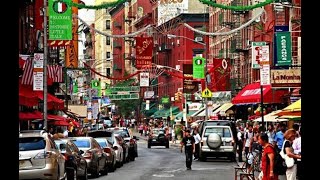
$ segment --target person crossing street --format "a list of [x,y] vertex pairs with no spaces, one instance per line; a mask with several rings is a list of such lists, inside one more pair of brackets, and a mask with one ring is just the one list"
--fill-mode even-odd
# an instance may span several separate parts
[[191,131],[187,129],[186,131],[185,129],[185,137],[182,139],[181,144],[181,154],[183,151],[183,146],[185,146],[186,165],[187,169],[187,170],[191,170],[192,160],[193,153],[195,153],[195,140],[193,136],[191,136],[190,132]]

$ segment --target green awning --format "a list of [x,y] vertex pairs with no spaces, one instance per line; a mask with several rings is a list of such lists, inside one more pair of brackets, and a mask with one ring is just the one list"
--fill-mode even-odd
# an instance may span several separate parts
[[[154,118],[161,118],[159,117],[165,118],[169,116],[170,116],[170,108],[168,109],[163,109],[156,111],[153,115]],[[175,106],[173,106],[172,109],[172,114],[175,115],[179,113],[179,108]]]
[[[182,119],[183,117],[183,111],[179,112],[175,117],[177,119]],[[187,117],[189,116],[189,117],[198,111],[199,110],[189,110],[189,114],[188,112]]]
[[148,117],[152,116],[157,110],[158,112],[158,108],[156,107],[154,107],[148,110],[145,110],[144,113],[145,116]]

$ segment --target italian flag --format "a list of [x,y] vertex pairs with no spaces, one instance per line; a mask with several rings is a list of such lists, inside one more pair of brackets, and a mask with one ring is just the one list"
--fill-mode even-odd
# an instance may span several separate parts
[[67,9],[67,7],[66,3],[61,2],[57,2],[54,4],[54,8],[56,12],[61,13],[65,12]]

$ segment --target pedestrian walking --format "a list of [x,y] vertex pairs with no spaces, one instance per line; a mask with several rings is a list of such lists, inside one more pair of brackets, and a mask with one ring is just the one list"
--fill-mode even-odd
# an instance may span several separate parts
[[274,144],[276,148],[277,146],[277,151],[280,152],[280,151],[282,148],[282,147],[284,140],[284,134],[286,131],[286,125],[284,123],[280,123],[279,125],[280,129],[276,134],[274,140]]
[[[301,133],[300,136],[296,138],[293,142],[292,146],[294,151],[294,154],[298,154],[301,155]],[[301,172],[302,170],[302,166],[301,159],[297,159],[297,178],[298,180],[302,180],[303,179],[302,176]],[[300,130],[301,132],[301,127]]]
[[185,138],[184,136],[181,142],[181,154],[183,151],[183,146],[185,146],[186,165],[187,169],[187,170],[191,170],[192,160],[192,155],[195,151],[195,140],[193,136],[191,136],[190,131],[191,130],[185,130]]
[[268,142],[268,135],[265,133],[261,133],[258,138],[259,144],[263,147],[263,151],[261,159],[261,166],[262,180],[278,180],[278,175],[273,172],[275,159],[274,160],[276,152],[273,145]]
[[286,175],[287,180],[296,180],[297,172],[297,159],[301,159],[301,155],[299,154],[295,154],[292,145],[293,145],[293,141],[296,139],[296,135],[297,135],[295,130],[293,129],[288,129],[284,134],[285,141],[283,147],[284,145],[284,154],[288,154],[286,155],[294,159],[294,163],[293,167],[289,168],[287,168]]
[[237,134],[237,138],[238,154],[238,158],[239,162],[243,162],[242,155],[243,157],[242,152],[243,152],[244,136],[244,128],[242,127],[241,126]]
[[194,135],[193,136],[195,140],[195,149],[194,156],[194,160],[198,160],[199,158],[199,154],[200,144],[199,144],[201,140],[201,138],[198,132],[199,131],[195,129],[193,132],[194,132]]
[[175,144],[176,142],[176,135],[174,126],[171,130],[172,138],[172,143]]
[[[244,137],[244,146],[243,150],[245,151],[245,157],[248,157],[249,151],[250,153],[252,152],[251,147],[251,145],[253,141],[254,132],[253,131],[253,126],[250,124],[248,128],[248,130],[249,131],[245,132]],[[250,164],[249,166],[249,163],[246,163],[247,168],[249,168]]]

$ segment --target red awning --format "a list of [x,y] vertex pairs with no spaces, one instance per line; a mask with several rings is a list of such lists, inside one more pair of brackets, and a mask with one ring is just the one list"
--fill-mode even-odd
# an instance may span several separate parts
[[52,121],[47,123],[51,124],[49,125],[62,126],[69,126],[70,124],[68,122],[64,121]]
[[19,90],[19,105],[22,105],[30,107],[39,105],[38,104],[38,97],[36,93],[32,90],[32,86],[21,85],[20,83]]
[[[260,82],[256,82],[258,83],[253,83],[248,85],[241,90],[237,96],[232,99],[232,103],[235,104],[249,104],[260,103],[261,101],[260,86]],[[273,90],[271,89],[271,85],[267,85],[269,86],[263,86],[263,102],[266,103],[282,103],[282,98],[284,94],[288,92],[289,91],[281,89]]]
[[63,116],[55,115],[48,114],[47,119],[50,120],[61,121],[65,121],[68,119],[64,117]]
[[[64,101],[56,97],[49,93],[48,92],[47,97],[48,109],[55,109],[60,110],[64,109]],[[36,92],[37,94],[39,99],[43,100],[43,91],[38,91]]]
[[43,119],[43,116],[41,112],[37,111],[32,111],[34,112],[19,112],[19,120],[30,120],[39,119]]

